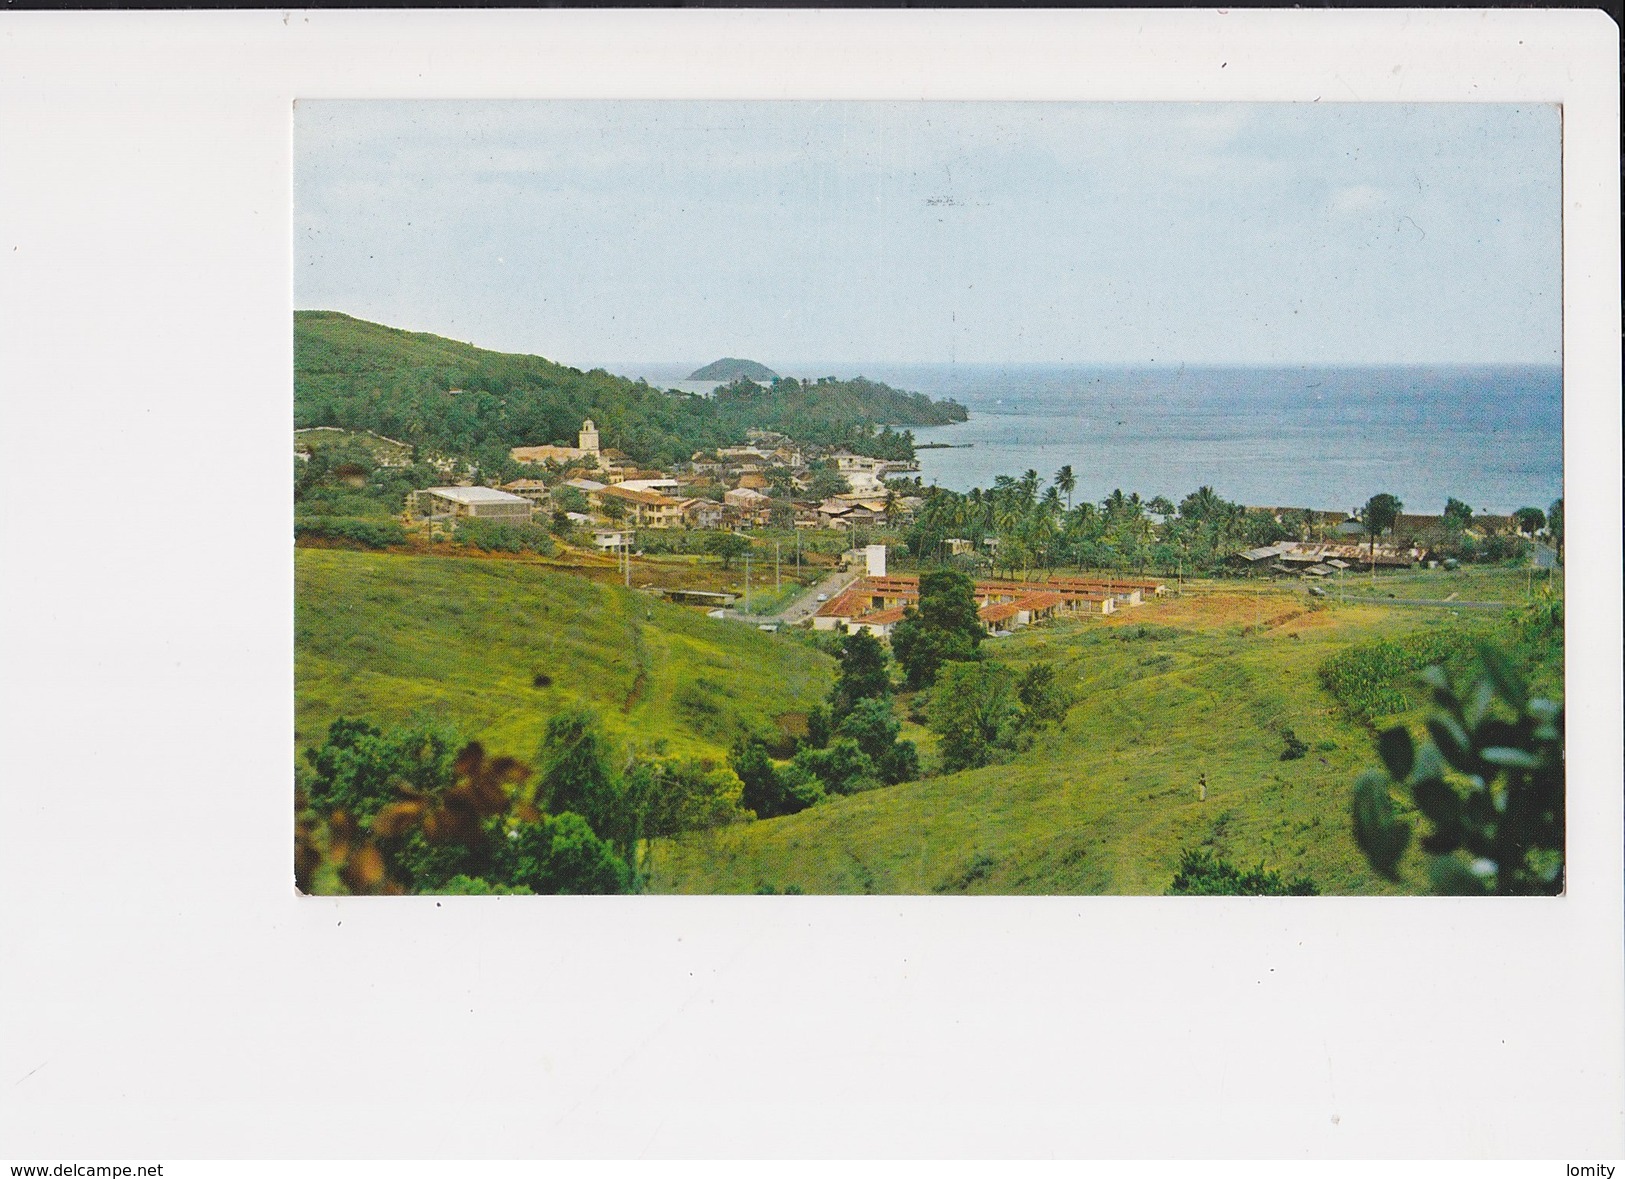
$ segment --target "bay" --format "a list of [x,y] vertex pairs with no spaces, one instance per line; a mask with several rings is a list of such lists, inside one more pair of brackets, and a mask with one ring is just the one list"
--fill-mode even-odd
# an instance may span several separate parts
[[[1481,511],[1504,514],[1526,505],[1544,508],[1563,494],[1563,385],[1558,366],[1194,367],[1109,368],[1065,365],[940,365],[817,363],[773,367],[792,376],[865,376],[896,387],[959,400],[971,411],[968,423],[913,429],[917,444],[950,444],[951,449],[920,449],[921,480],[963,492],[1033,468],[1047,483],[1062,465],[1071,465],[1078,483],[1073,498],[1099,500],[1115,489],[1177,500],[1202,485],[1211,486],[1224,498],[1250,505],[1353,509],[1378,492],[1394,493],[1412,513],[1438,514],[1452,495]],[[654,371],[621,370],[670,388]]]

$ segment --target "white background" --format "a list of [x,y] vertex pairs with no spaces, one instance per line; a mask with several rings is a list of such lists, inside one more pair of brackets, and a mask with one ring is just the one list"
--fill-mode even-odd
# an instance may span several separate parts
[[[1625,1155],[1625,988],[1622,984],[1617,30],[1597,13],[675,12],[7,14],[0,18],[0,465],[6,511],[0,807],[0,1158],[126,1158],[708,1155],[1454,1156],[1588,1158]],[[290,128],[292,99],[341,96],[1563,101],[1564,109],[1571,805],[1569,896],[1528,901],[786,898],[298,899],[291,888]]]

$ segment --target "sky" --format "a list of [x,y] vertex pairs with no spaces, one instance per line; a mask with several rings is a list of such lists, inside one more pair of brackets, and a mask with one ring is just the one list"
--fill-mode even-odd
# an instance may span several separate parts
[[1152,364],[1558,364],[1561,344],[1560,108],[1507,104],[376,101],[301,101],[295,109],[295,303],[587,368],[632,360],[702,364],[723,355],[753,358],[783,371],[805,362]]

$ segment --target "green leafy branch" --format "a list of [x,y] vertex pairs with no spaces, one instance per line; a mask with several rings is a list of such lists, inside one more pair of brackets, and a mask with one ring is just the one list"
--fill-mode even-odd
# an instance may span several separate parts
[[1555,895],[1563,889],[1565,813],[1564,726],[1562,706],[1548,699],[1531,698],[1521,676],[1500,650],[1486,643],[1477,646],[1481,672],[1459,691],[1441,667],[1429,666],[1420,677],[1432,694],[1433,706],[1425,721],[1428,738],[1418,746],[1404,726],[1382,731],[1376,745],[1385,769],[1364,771],[1353,789],[1352,810],[1355,839],[1375,870],[1390,880],[1400,880],[1399,864],[1413,837],[1411,821],[1396,815],[1391,788],[1401,785],[1433,829],[1420,840],[1434,892],[1452,895]]

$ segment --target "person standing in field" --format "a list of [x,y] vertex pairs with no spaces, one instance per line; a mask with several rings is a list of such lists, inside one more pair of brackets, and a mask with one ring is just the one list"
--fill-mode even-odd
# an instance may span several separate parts
[[1205,802],[1207,794],[1207,785],[1205,771],[1199,775],[1198,787],[1199,795],[1199,801]]

